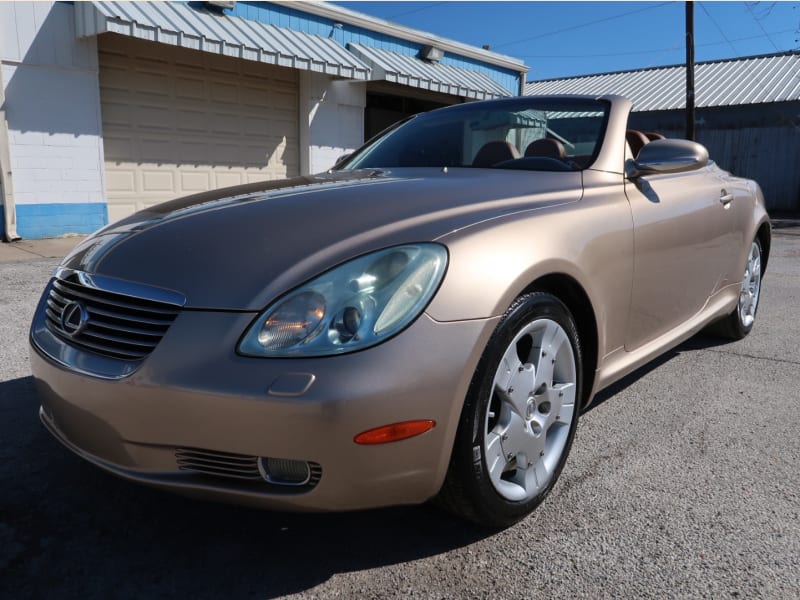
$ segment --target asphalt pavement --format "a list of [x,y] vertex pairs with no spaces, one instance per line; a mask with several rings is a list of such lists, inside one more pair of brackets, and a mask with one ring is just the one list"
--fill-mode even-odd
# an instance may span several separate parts
[[518,525],[500,533],[488,533],[426,506],[341,514],[282,514],[200,502],[133,485],[99,471],[62,448],[39,424],[28,362],[27,330],[36,302],[59,257],[77,240],[0,244],[0,544],[0,598],[456,598],[800,598],[800,303],[800,237],[797,226],[777,227],[756,326],[748,338],[732,344],[699,335],[603,393],[595,407],[582,416],[572,453],[553,493],[537,511]]

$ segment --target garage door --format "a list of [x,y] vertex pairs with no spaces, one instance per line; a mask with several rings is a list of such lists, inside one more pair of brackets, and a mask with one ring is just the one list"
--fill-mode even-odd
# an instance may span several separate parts
[[298,127],[298,80],[297,71],[107,34],[98,37],[100,68],[99,72],[109,221],[114,221],[142,208],[180,196],[226,186],[296,175],[299,171]]

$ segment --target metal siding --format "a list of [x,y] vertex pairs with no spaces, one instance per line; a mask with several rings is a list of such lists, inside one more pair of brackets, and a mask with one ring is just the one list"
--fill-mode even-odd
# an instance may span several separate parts
[[[333,30],[333,22],[299,10],[272,4],[252,5],[238,2],[230,14],[241,16],[265,24],[278,25],[326,37],[333,31],[334,39],[343,45],[356,44],[416,58],[421,46],[419,44],[356,26],[347,25],[341,29]],[[440,63],[469,71],[481,73],[497,83],[513,95],[517,95],[519,88],[519,73],[472,59],[447,53]]]
[[368,79],[370,69],[332,39],[235,17],[220,15],[207,10],[197,9],[185,3],[161,2],[93,2],[75,4],[76,20],[79,24],[79,35],[88,36],[109,31],[136,38],[281,66],[362,80]]
[[800,211],[800,172],[797,168],[797,149],[800,145],[800,132],[792,128],[772,127],[704,131],[697,139],[708,147],[711,157],[723,168],[739,176],[750,178],[758,182],[763,190],[768,210],[787,211]]
[[[800,170],[796,166],[800,161],[800,130],[792,127],[743,127],[734,129],[701,129],[697,131],[697,141],[706,147],[712,160],[722,168],[737,176],[749,178],[758,182],[764,194],[767,210],[772,211],[800,212]],[[659,132],[670,138],[682,138],[685,133],[683,129],[660,128]]]
[[238,1],[231,14],[236,15],[241,13],[240,5],[246,6],[247,18],[261,23],[277,25],[281,27],[290,27],[299,31],[309,33],[318,32],[317,35],[329,36],[333,30],[335,38],[345,46],[349,43],[361,43],[386,50],[402,54],[416,54],[419,49],[419,45],[409,41],[354,26],[334,30],[332,21],[294,9],[266,3],[259,5],[248,5]]
[[[800,53],[795,53],[751,57],[735,60],[698,63],[696,67],[696,104],[698,108],[741,105],[800,100]],[[634,103],[634,112],[685,109],[685,66],[677,65],[657,68],[533,82],[526,85],[526,95],[553,94],[619,94],[629,97]]]
[[244,2],[237,2],[233,9],[226,13],[253,21],[283,27],[291,27],[296,30],[315,35],[328,36],[332,24],[328,20],[318,16],[276,5],[270,5],[252,4]]

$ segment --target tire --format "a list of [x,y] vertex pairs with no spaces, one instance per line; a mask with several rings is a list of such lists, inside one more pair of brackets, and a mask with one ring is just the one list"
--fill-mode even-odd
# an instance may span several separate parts
[[761,281],[763,273],[761,257],[762,249],[760,242],[757,237],[752,243],[746,263],[737,307],[728,315],[721,320],[713,324],[710,329],[713,334],[727,339],[736,340],[743,339],[753,328],[760,298]]
[[509,527],[528,515],[549,493],[563,468],[575,434],[581,401],[582,377],[581,351],[577,329],[568,309],[553,295],[536,292],[519,297],[502,317],[480,360],[466,397],[446,478],[437,500],[439,505],[461,517],[494,529]]

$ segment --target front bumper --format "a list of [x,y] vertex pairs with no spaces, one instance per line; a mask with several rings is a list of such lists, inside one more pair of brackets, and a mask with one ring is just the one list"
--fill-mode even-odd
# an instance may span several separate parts
[[[182,311],[156,348],[133,373],[116,379],[96,377],[64,364],[63,356],[77,356],[72,349],[54,360],[36,340],[38,311],[31,338],[31,367],[41,403],[41,419],[56,438],[85,459],[117,475],[143,483],[191,495],[282,510],[345,510],[424,502],[438,492],[446,472],[464,398],[481,353],[497,319],[439,323],[424,315],[399,336],[377,347],[348,355],[308,359],[267,359],[243,357],[234,353],[240,334],[250,325],[253,313]],[[322,475],[314,485],[297,488],[199,474],[179,468],[175,453],[184,448],[254,457],[270,457],[318,463]],[[437,426],[429,432],[407,440],[375,446],[356,445],[352,440],[358,433],[382,425],[416,419],[433,419]]]

